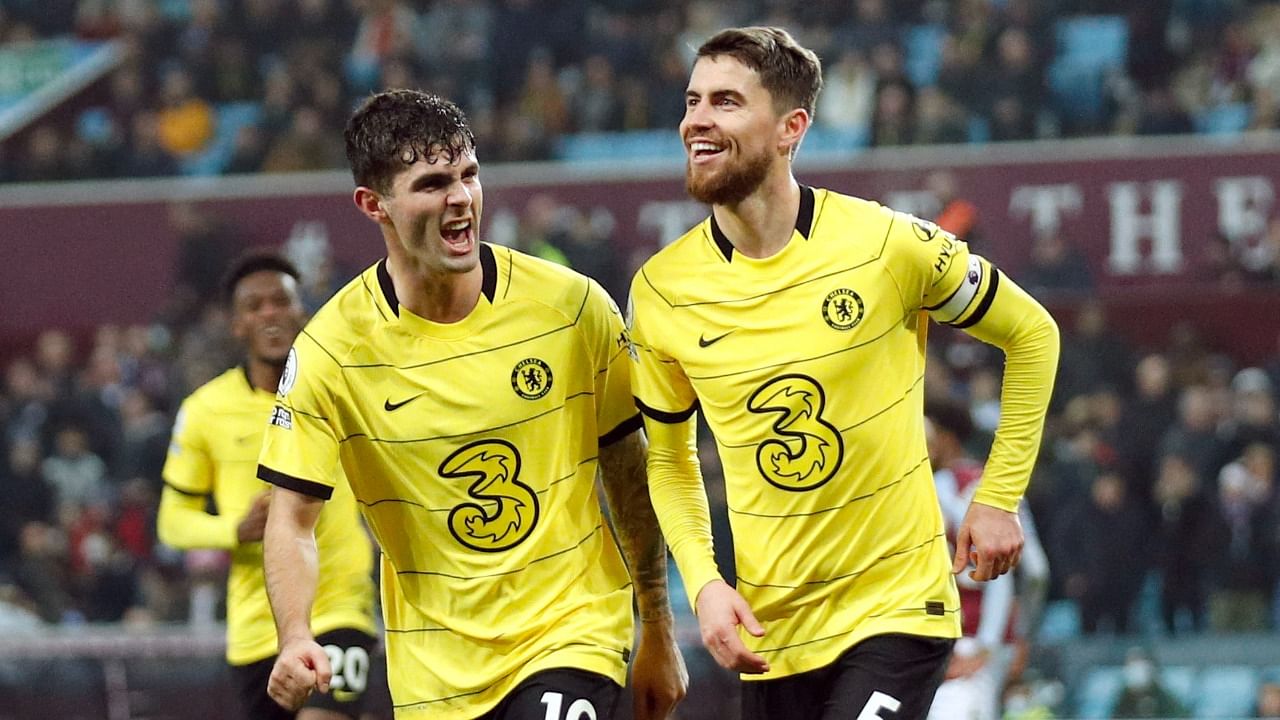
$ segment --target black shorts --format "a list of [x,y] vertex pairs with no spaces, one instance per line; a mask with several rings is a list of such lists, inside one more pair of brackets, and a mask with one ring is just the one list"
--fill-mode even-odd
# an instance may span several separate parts
[[[315,638],[328,654],[333,673],[329,692],[324,694],[313,693],[303,706],[332,710],[357,719],[364,708],[370,677],[370,657],[376,644],[376,638],[360,631],[344,628],[321,634]],[[241,716],[249,720],[292,720],[296,715],[279,705],[267,694],[267,686],[276,658],[272,657],[245,665],[231,667],[232,677],[240,700]],[[375,674],[374,678],[381,677],[385,683],[385,675]]]
[[742,720],[853,720],[871,717],[883,720],[925,720],[937,690],[943,679],[954,641],[949,639],[896,634],[870,637],[851,648],[828,666],[807,672],[774,680],[744,681],[742,692]]
[[536,673],[519,684],[492,710],[476,720],[612,720],[623,688],[610,678],[591,672],[577,669],[563,668]]

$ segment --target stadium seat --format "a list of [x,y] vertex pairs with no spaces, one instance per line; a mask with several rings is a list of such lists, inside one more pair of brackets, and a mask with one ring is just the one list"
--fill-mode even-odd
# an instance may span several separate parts
[[1081,633],[1081,620],[1077,604],[1071,600],[1056,600],[1046,605],[1038,633],[1038,640],[1042,643],[1053,644],[1079,637]]
[[1101,666],[1090,671],[1078,689],[1076,695],[1077,710],[1075,716],[1084,720],[1099,720],[1111,717],[1111,713],[1122,687],[1121,668],[1114,666]]
[[1186,707],[1190,707],[1195,699],[1196,687],[1198,678],[1196,669],[1188,666],[1169,666],[1162,668],[1160,677],[1162,685],[1168,690]]
[[683,150],[678,134],[672,129],[610,133],[583,133],[563,136],[556,142],[555,155],[556,159],[580,162],[632,160],[637,159],[677,159],[683,157]]
[[1094,127],[1101,120],[1104,106],[1104,84],[1108,73],[1123,67],[1127,56],[1128,27],[1124,18],[1119,16],[1086,16],[1061,20],[1055,26],[1058,53],[1048,70],[1048,82],[1057,108],[1071,126]]
[[905,55],[905,71],[915,88],[931,87],[935,84],[941,64],[941,51],[945,33],[943,26],[932,24],[912,26],[904,31],[903,44]]
[[1238,102],[1219,105],[1204,109],[1193,116],[1193,122],[1198,133],[1211,135],[1235,135],[1247,129],[1251,120],[1251,107],[1248,103]]
[[1252,715],[1252,706],[1259,682],[1259,673],[1256,667],[1235,665],[1206,668],[1201,675],[1201,680],[1197,701],[1192,709],[1194,718],[1238,718]]

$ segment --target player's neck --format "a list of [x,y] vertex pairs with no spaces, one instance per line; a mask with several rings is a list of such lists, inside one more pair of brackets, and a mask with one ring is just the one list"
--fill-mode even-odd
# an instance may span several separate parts
[[283,366],[278,366],[250,356],[246,362],[246,371],[250,384],[256,389],[272,393],[276,393],[283,370]]
[[789,241],[795,226],[801,198],[799,185],[789,171],[766,178],[754,192],[741,202],[730,205],[718,205],[713,208],[716,220],[724,234],[734,246],[735,251],[747,257],[758,259],[770,257],[783,249]]
[[416,315],[436,323],[448,324],[458,322],[466,318],[476,306],[479,300],[483,279],[483,270],[478,263],[469,271],[462,273],[432,271],[416,263],[406,255],[396,254],[388,257],[387,270],[392,280],[399,303]]

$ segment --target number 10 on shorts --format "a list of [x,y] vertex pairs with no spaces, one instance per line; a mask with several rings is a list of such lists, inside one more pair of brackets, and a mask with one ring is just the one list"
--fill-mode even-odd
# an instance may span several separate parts
[[561,692],[547,691],[541,697],[541,701],[546,707],[545,720],[597,720],[596,710],[588,699],[580,698],[571,703],[562,716],[561,712],[565,696]]

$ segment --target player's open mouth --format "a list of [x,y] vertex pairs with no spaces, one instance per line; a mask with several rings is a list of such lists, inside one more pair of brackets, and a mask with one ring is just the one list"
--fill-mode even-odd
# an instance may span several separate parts
[[691,160],[696,163],[706,162],[724,152],[724,147],[714,143],[703,141],[696,141],[689,144],[689,155]]
[[470,250],[473,240],[472,223],[470,219],[450,221],[442,226],[441,235],[446,244],[453,250],[459,253],[464,253]]

